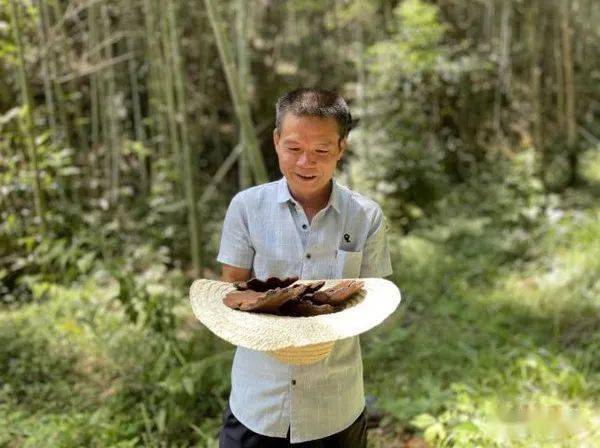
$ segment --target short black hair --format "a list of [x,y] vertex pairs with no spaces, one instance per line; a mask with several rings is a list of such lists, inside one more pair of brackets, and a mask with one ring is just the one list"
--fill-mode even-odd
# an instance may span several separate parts
[[347,104],[343,97],[332,91],[316,88],[306,88],[302,87],[286,93],[277,100],[276,107],[276,129],[281,133],[281,127],[286,113],[290,112],[298,116],[311,116],[325,118],[333,118],[337,121],[340,139],[347,137],[352,127],[352,118]]

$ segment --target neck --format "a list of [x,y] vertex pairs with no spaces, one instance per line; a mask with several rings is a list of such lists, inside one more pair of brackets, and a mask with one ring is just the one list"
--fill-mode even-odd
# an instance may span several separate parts
[[303,196],[296,193],[290,189],[290,192],[293,198],[297,200],[302,206],[305,210],[318,211],[324,208],[327,204],[329,200],[332,193],[332,181],[330,181],[328,185],[324,190],[312,195],[308,196]]

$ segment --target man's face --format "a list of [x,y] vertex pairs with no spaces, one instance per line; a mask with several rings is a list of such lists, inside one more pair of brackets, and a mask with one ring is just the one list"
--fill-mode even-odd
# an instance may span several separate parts
[[286,178],[291,191],[298,199],[307,199],[324,193],[328,188],[338,161],[341,159],[347,144],[346,139],[340,140],[337,122],[332,118],[326,118],[307,116],[298,116],[288,112],[284,117],[280,134],[276,128],[274,134],[274,142],[281,172]]

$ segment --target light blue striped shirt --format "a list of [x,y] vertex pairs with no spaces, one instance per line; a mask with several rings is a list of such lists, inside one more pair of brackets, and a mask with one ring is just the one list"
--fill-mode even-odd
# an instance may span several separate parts
[[[239,193],[233,198],[227,212],[222,230],[220,250],[217,259],[222,263],[252,270],[252,276],[263,279],[272,276],[282,277],[295,275],[303,279],[320,279],[382,277],[390,275],[392,270],[387,242],[387,225],[381,209],[377,203],[333,181],[332,192],[328,204],[309,221],[302,207],[290,194],[286,181],[281,180],[250,188]],[[273,437],[285,437],[289,427],[291,443],[297,443],[322,438],[347,428],[364,409],[363,370],[359,336],[337,341],[328,357],[317,363],[299,366],[282,363],[266,353],[241,347],[237,348],[232,366],[230,408],[238,420],[254,432]]]

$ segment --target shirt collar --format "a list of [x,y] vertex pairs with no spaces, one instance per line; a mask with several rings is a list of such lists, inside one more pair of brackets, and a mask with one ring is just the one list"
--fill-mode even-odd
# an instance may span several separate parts
[[[277,203],[284,203],[290,201],[294,203],[298,203],[292,196],[289,190],[285,177],[283,177],[278,181],[277,190]],[[340,187],[334,178],[332,181],[332,191],[328,202],[324,208],[327,209],[330,205],[339,213],[341,213],[341,202]]]

